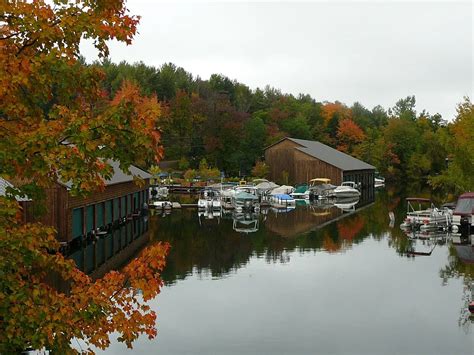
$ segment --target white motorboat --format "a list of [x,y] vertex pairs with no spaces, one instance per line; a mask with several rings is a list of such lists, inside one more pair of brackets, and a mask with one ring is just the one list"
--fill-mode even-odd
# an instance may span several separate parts
[[171,204],[173,203],[167,200],[151,200],[150,203],[150,207],[152,207],[156,209],[171,209],[173,205]]
[[221,202],[220,197],[217,191],[209,189],[205,189],[202,193],[198,201],[198,209],[215,210],[220,210],[221,208]]
[[385,180],[384,178],[376,177],[375,177],[374,181],[374,185],[376,188],[379,187],[383,187],[385,184]]
[[330,198],[331,197],[340,198],[348,198],[359,197],[361,194],[359,190],[357,189],[357,185],[355,182],[349,181],[345,181],[347,182],[344,182],[329,193]]

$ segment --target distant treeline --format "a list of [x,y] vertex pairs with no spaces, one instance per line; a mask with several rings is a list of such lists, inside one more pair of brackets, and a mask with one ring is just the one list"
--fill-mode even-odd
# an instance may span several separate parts
[[252,89],[245,85],[220,74],[213,74],[208,80],[204,80],[170,63],[157,68],[140,63],[131,64],[124,62],[117,64],[106,61],[100,65],[105,71],[105,88],[111,96],[118,90],[125,79],[137,83],[144,94],[157,96],[162,103],[163,109],[160,127],[166,160],[179,160],[181,169],[196,168],[202,159],[206,159],[209,164],[232,176],[249,174],[256,162],[262,158],[264,148],[286,136],[320,141],[376,166],[381,175],[390,180],[427,182],[436,188],[442,188],[451,192],[474,190],[474,110],[470,99],[466,97],[457,105],[457,114],[449,123],[438,114],[415,110],[416,99],[412,95],[397,101],[394,106],[386,110],[379,105],[369,109],[357,102],[350,106],[340,102],[320,102],[308,95],[293,96],[271,87]]

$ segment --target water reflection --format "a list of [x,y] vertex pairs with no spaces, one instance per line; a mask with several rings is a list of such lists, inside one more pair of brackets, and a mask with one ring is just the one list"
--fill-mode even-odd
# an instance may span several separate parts
[[450,279],[461,279],[464,285],[461,296],[462,304],[459,314],[458,324],[467,333],[469,332],[470,328],[474,323],[474,315],[469,312],[468,307],[470,303],[474,301],[474,246],[466,243],[464,244],[450,244],[448,250],[449,250],[448,263],[439,272],[443,282],[443,285],[447,285]]
[[149,242],[148,229],[148,217],[146,216],[125,221],[102,234],[98,237],[91,240],[88,240],[70,250],[67,256],[73,260],[79,269],[95,278],[103,276],[107,272],[112,269],[119,269],[126,264]]
[[[155,305],[160,314],[159,335],[156,343],[141,339],[133,350],[137,353],[192,354],[291,354],[328,353],[392,354],[403,353],[430,354],[472,354],[472,321],[467,312],[474,272],[462,248],[451,245],[450,236],[441,234],[421,234],[407,235],[398,227],[406,215],[402,197],[396,191],[386,190],[376,196],[375,201],[360,201],[352,207],[343,208],[322,202],[297,206],[295,210],[283,212],[267,209],[257,214],[241,215],[231,212],[219,216],[200,214],[194,209],[183,209],[164,216],[151,217],[150,232],[152,240],[167,240],[172,246],[163,275],[166,285]],[[234,224],[242,221],[251,232],[241,232]],[[125,353],[117,345],[110,353]],[[369,343],[361,334],[372,334]],[[341,326],[346,330],[341,339]]]

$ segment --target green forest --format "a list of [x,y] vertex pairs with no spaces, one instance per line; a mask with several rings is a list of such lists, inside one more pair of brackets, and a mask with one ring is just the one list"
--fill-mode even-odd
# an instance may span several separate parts
[[252,89],[244,84],[220,74],[212,74],[208,80],[204,80],[171,63],[165,64],[158,68],[141,63],[130,64],[125,61],[117,64],[107,61],[91,64],[100,67],[105,71],[104,90],[112,97],[120,89],[124,79],[138,84],[144,95],[156,95],[162,106],[160,125],[164,150],[164,160],[177,160],[179,169],[198,168],[203,158],[210,166],[225,172],[226,176],[249,176],[253,168],[262,158],[264,148],[286,136],[319,141],[374,165],[380,174],[390,181],[429,184],[432,188],[457,193],[474,189],[474,118],[473,104],[468,97],[460,98],[458,103],[453,103],[457,110],[456,117],[443,117],[439,114],[432,114],[425,110],[416,110],[416,96],[394,99],[394,106],[387,109],[379,105],[369,109],[358,101],[350,106],[338,101],[333,102],[319,101],[311,96],[302,94],[295,96],[270,87]]

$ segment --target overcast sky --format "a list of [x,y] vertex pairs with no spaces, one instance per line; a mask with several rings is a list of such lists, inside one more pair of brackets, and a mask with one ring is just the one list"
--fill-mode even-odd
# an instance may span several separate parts
[[[147,65],[159,66],[170,61],[205,80],[213,73],[220,73],[254,88],[269,85],[288,93],[307,93],[319,101],[341,101],[349,105],[357,100],[369,108],[379,104],[386,108],[391,107],[399,98],[416,95],[418,111],[425,109],[431,113],[440,112],[446,120],[454,118],[456,105],[467,95],[473,97],[473,6],[471,1],[421,1],[416,3],[405,1],[308,1],[304,2],[286,1],[245,2],[241,1],[186,1],[128,0],[128,6],[132,13],[142,16],[138,34],[132,46],[111,43],[110,57],[115,63],[124,60],[131,62],[142,61]],[[95,58],[90,46],[84,46],[83,54],[90,60]]]

